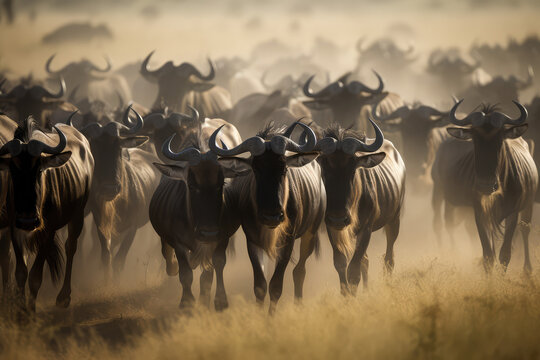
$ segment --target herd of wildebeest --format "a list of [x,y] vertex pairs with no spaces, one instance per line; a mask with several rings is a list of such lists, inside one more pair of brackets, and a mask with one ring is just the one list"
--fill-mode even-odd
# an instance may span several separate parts
[[[456,213],[468,207],[474,215],[464,221],[475,226],[481,242],[485,271],[490,272],[496,259],[495,238],[503,237],[498,260],[505,270],[510,261],[514,232],[518,227],[523,238],[525,274],[532,271],[528,244],[538,179],[534,144],[540,142],[540,96],[527,105],[519,101],[520,92],[534,85],[534,68],[540,65],[540,39],[532,35],[521,42],[512,41],[505,45],[475,45],[473,63],[454,52],[434,51],[425,70],[438,78],[438,87],[457,95],[444,110],[418,103],[406,104],[398,93],[386,91],[382,75],[373,71],[374,87],[354,79],[352,71],[332,81],[319,74],[287,75],[271,86],[266,79],[251,79],[241,71],[250,64],[238,58],[220,59],[217,65],[208,59],[209,70],[201,71],[191,63],[151,65],[152,52],[144,60],[114,72],[108,60],[103,68],[86,59],[60,66],[54,54],[45,63],[48,79],[6,77],[0,84],[0,206],[0,261],[5,302],[34,312],[46,262],[53,280],[65,277],[55,303],[64,308],[70,304],[73,261],[86,216],[91,214],[101,248],[101,263],[107,280],[122,271],[137,230],[149,222],[159,237],[168,276],[178,275],[183,289],[180,307],[188,307],[196,301],[191,289],[194,269],[200,266],[200,301],[209,305],[214,273],[216,278],[215,308],[220,311],[228,306],[223,276],[229,240],[242,227],[253,269],[255,298],[262,303],[269,291],[271,313],[281,296],[284,276],[296,239],[300,239],[299,253],[293,272],[295,298],[301,299],[307,259],[320,247],[321,227],[327,231],[342,294],[355,294],[361,279],[366,287],[369,263],[366,253],[373,232],[384,228],[386,238],[385,271],[390,274],[394,266],[394,244],[399,235],[405,192],[432,188],[433,227],[440,238],[443,226],[452,235],[454,226],[462,220]],[[406,64],[412,60],[409,49],[402,50],[390,41],[373,44],[364,54],[384,53],[386,63]],[[275,268],[268,285],[261,261],[264,253],[275,260]],[[144,106],[147,85],[158,90],[152,106]],[[482,84],[469,79],[480,70],[491,75],[491,81]],[[66,226],[65,250],[61,250],[57,232]],[[305,57],[286,60],[301,68]],[[464,114],[461,110],[466,103],[475,109]],[[506,73],[511,67],[517,76]]]

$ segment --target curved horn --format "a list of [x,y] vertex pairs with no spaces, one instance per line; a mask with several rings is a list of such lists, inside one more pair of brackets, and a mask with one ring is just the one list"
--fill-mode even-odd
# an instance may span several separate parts
[[379,84],[378,88],[374,89],[372,89],[368,87],[362,83],[358,81],[354,81],[348,84],[347,85],[347,90],[354,94],[358,94],[361,92],[366,92],[372,94],[381,94],[384,88],[384,83],[382,77],[374,70],[372,70],[379,82]]
[[[140,130],[142,129],[144,125],[144,121],[142,117],[137,111],[132,108],[133,104],[130,104],[125,111],[122,119],[122,123],[125,124],[126,128],[124,129],[123,127],[122,135],[131,135],[135,134]],[[134,125],[133,123],[129,117],[129,115],[132,110],[135,115],[136,115],[137,120]]]
[[14,140],[9,141],[3,145],[0,149],[0,157],[9,153],[12,156],[16,156],[20,153],[22,149],[22,145],[21,141],[17,139],[12,139]]
[[98,68],[96,65],[91,62],[90,61],[91,67],[91,69],[94,71],[102,73],[108,72],[111,70],[112,66],[110,60],[107,56],[104,56],[104,58],[106,62],[106,67],[102,69]]
[[48,59],[45,65],[45,70],[50,74],[55,75],[61,72],[63,69],[62,70],[54,71],[50,68],[52,62],[56,55],[57,54],[52,54]]
[[199,112],[193,107],[189,105],[186,106],[191,110],[192,114],[191,119],[196,122],[199,122],[200,118]]
[[383,144],[384,140],[384,136],[382,132],[375,122],[370,118],[369,120],[374,128],[376,136],[374,141],[372,144],[368,145],[358,139],[350,137],[345,138],[342,142],[342,150],[346,153],[352,155],[359,151],[364,152],[374,152],[378,150]]
[[495,112],[492,116],[492,122],[494,126],[501,126],[505,124],[510,125],[521,125],[526,121],[528,116],[528,112],[526,108],[516,100],[513,100],[513,102],[518,108],[520,112],[520,116],[514,120],[505,114],[499,112]]
[[311,81],[314,79],[315,75],[311,75],[308,79],[304,85],[303,88],[304,95],[311,98],[316,98],[328,96],[336,94],[342,91],[343,87],[344,86],[342,82],[338,81],[331,83],[317,93],[313,93],[310,88]]
[[63,77],[60,76],[59,79],[60,83],[60,87],[59,91],[55,94],[52,93],[40,86],[36,86],[31,89],[32,92],[40,98],[44,98],[44,97],[48,98],[59,99],[63,97],[65,93],[66,89],[66,86]]
[[392,120],[397,118],[401,118],[402,119],[407,115],[410,110],[408,106],[406,105],[403,106],[397,109],[391,113],[386,115],[378,115],[377,112],[377,108],[378,104],[376,104],[372,106],[371,112],[371,116],[374,120],[379,121],[385,121]]
[[239,145],[231,149],[225,149],[221,148],[216,145],[216,141],[217,135],[225,125],[222,125],[212,134],[209,140],[209,148],[216,154],[220,156],[228,157],[238,155],[246,152],[250,152],[254,156],[261,155],[265,150],[265,144],[264,140],[260,137],[256,136],[249,138],[244,141]]
[[178,153],[174,153],[171,148],[172,141],[176,134],[174,132],[163,144],[161,149],[164,156],[172,160],[179,161],[188,161],[191,166],[196,165],[200,162],[201,158],[201,154],[199,150],[193,147],[189,147],[183,150]]
[[191,74],[204,81],[210,81],[214,79],[215,75],[215,69],[213,64],[212,61],[208,58],[207,60],[210,67],[210,71],[208,75],[204,76],[200,73],[200,71],[190,64],[192,68],[191,72],[193,72]]
[[483,112],[474,112],[470,114],[463,119],[460,120],[455,117],[456,113],[459,106],[465,99],[461,99],[454,105],[450,111],[449,116],[449,121],[453,124],[459,126],[465,126],[473,124],[473,123],[478,124],[484,119],[485,115]]
[[66,125],[71,126],[73,126],[72,120],[75,114],[76,114],[80,111],[79,110],[75,110],[75,111],[71,113],[66,122]]
[[[296,121],[285,131],[283,135],[275,135],[270,141],[271,150],[278,154],[283,154],[288,151],[299,153],[303,153],[312,151],[316,145],[317,142],[315,133],[313,131],[309,126],[300,122]],[[289,138],[292,131],[297,125],[301,126],[304,130],[304,133],[306,141],[302,146],[298,144]]]
[[53,128],[59,135],[59,143],[54,147],[48,145],[38,140],[30,140],[27,145],[29,154],[36,157],[40,156],[42,153],[54,155],[61,153],[65,148],[67,144],[67,139],[64,133],[55,125]]
[[156,50],[152,51],[151,51],[143,61],[141,65],[140,72],[142,76],[148,79],[153,79],[158,76],[161,69],[156,70],[152,71],[148,70],[148,64],[151,58],[155,51]]

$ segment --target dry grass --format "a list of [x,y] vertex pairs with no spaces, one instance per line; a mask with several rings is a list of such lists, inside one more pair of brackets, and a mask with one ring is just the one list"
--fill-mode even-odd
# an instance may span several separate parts
[[148,301],[132,301],[149,295],[136,293],[120,298],[108,299],[122,306],[122,301],[132,304],[131,313],[127,317],[80,323],[68,331],[64,328],[39,322],[21,328],[4,323],[0,326],[0,341],[3,357],[12,359],[53,358],[129,358],[134,359],[167,358],[198,359],[208,358],[231,359],[250,358],[267,359],[283,358],[306,359],[350,358],[377,359],[532,359],[540,357],[540,306],[540,293],[536,286],[540,279],[536,276],[530,279],[506,276],[496,273],[488,278],[436,261],[407,269],[389,279],[377,281],[370,290],[361,294],[356,298],[344,298],[335,292],[329,291],[300,305],[283,302],[274,317],[269,317],[264,309],[242,299],[234,299],[230,310],[220,313],[197,308],[189,316],[172,307],[158,319],[148,317],[143,310]]

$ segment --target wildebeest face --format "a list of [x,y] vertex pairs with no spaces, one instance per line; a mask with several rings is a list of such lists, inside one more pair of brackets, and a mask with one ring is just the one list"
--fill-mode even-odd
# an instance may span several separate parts
[[15,212],[15,226],[20,229],[27,231],[31,231],[37,228],[41,225],[41,211],[43,199],[42,188],[42,172],[48,168],[57,167],[61,166],[67,162],[71,156],[71,152],[64,152],[56,155],[36,157],[31,155],[24,151],[17,156],[10,158],[2,158],[0,162],[0,169],[9,171],[12,181]]
[[270,150],[266,150],[262,155],[252,157],[251,165],[255,178],[255,200],[256,204],[258,221],[264,225],[273,228],[279,226],[285,219],[286,206],[289,194],[288,191],[289,187],[288,180],[286,175],[289,167],[300,167],[305,165],[314,160],[318,154],[298,154],[287,156],[277,154]]
[[331,154],[319,156],[318,160],[321,167],[323,180],[326,188],[327,198],[326,221],[327,225],[339,230],[351,224],[351,211],[355,198],[359,195],[360,185],[357,181],[356,173],[359,167],[369,168],[377,165],[384,160],[386,153],[378,153],[361,156],[347,154],[342,151],[337,151]]
[[111,201],[116,198],[122,189],[123,163],[124,159],[123,154],[124,149],[137,147],[145,143],[149,139],[145,136],[139,136],[121,137],[108,134],[104,132],[101,136],[90,139],[91,150],[95,160],[94,177],[93,184],[96,194],[107,201]]
[[202,160],[196,165],[190,166],[187,161],[178,161],[173,164],[165,164],[153,163],[164,175],[175,179],[184,181],[188,189],[188,205],[193,228],[199,240],[208,242],[219,240],[219,232],[222,214],[223,202],[223,190],[225,182],[225,178],[231,178],[236,176],[243,175],[243,171],[235,171],[219,164],[212,160]]
[[526,130],[528,126],[527,124],[513,126],[508,128],[492,126],[488,121],[481,126],[468,128],[448,128],[449,134],[456,138],[463,140],[473,139],[474,149],[475,190],[484,195],[488,195],[496,191],[499,187],[497,169],[498,169],[501,153],[501,149],[504,139],[512,139],[520,137]]

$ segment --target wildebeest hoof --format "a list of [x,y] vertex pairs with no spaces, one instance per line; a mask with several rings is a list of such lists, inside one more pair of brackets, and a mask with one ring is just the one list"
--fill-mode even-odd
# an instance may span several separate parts
[[215,307],[215,310],[219,312],[226,310],[229,306],[228,301],[226,298],[220,299],[216,298],[214,303]]
[[70,305],[71,299],[71,297],[69,296],[59,296],[56,300],[56,306],[62,308],[66,308]]

